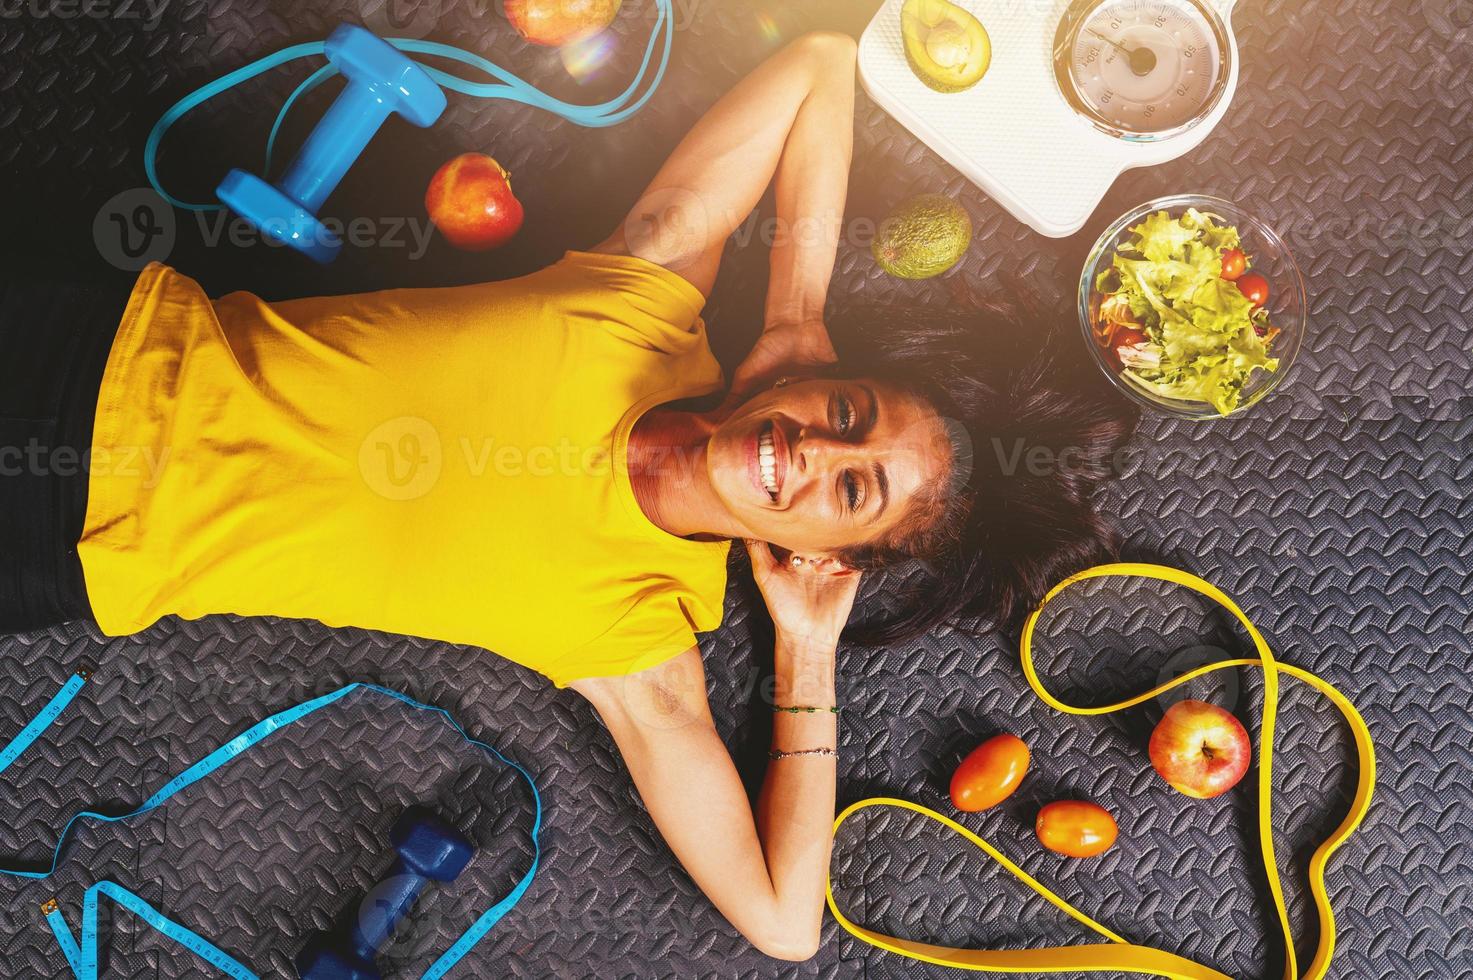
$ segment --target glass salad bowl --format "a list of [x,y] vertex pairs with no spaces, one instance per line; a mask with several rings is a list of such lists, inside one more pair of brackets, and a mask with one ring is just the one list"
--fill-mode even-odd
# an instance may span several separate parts
[[[1220,418],[1253,407],[1281,384],[1294,365],[1306,330],[1307,302],[1303,277],[1284,241],[1268,224],[1228,201],[1197,194],[1160,198],[1137,207],[1114,222],[1098,240],[1085,263],[1077,295],[1084,338],[1102,370],[1121,391],[1148,408],[1188,419]],[[1225,325],[1236,321],[1223,313],[1215,334],[1192,326],[1193,315],[1212,323],[1222,298],[1253,291],[1248,277],[1235,280],[1244,288],[1228,295],[1216,281],[1203,284],[1201,269],[1180,264],[1181,278],[1166,272],[1163,263],[1130,248],[1138,239],[1133,230],[1160,211],[1180,220],[1192,209],[1211,217],[1214,226],[1236,228],[1250,273],[1263,277],[1268,287],[1267,302],[1251,327],[1245,317],[1242,330],[1252,330],[1267,347],[1267,356],[1278,361],[1277,371],[1254,366],[1246,377],[1231,365],[1263,360],[1264,348],[1255,340]],[[1216,403],[1196,391],[1203,376],[1233,378]],[[1130,287],[1115,267],[1117,253],[1154,274],[1150,279],[1131,277]],[[1182,281],[1191,281],[1204,291],[1172,295]],[[1163,262],[1175,262],[1188,253],[1173,252]],[[1161,325],[1167,317],[1178,326],[1168,332]],[[1156,236],[1158,253],[1171,244]],[[1210,230],[1205,235],[1222,236],[1222,231]],[[1171,336],[1170,351],[1161,341]]]

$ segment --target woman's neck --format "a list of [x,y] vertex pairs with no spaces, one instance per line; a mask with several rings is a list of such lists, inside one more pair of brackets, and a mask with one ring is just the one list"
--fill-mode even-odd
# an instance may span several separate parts
[[707,468],[708,440],[718,425],[710,416],[655,408],[637,420],[628,440],[627,457],[631,482],[637,502],[648,519],[666,532],[679,537],[729,538],[735,535],[724,528],[726,512],[712,486]]

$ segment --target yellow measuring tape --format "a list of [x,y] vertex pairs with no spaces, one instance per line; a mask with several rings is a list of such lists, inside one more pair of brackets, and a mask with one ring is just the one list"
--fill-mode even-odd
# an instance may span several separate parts
[[[1323,880],[1328,859],[1360,825],[1369,808],[1375,780],[1374,749],[1369,730],[1353,704],[1333,686],[1310,672],[1278,662],[1259,631],[1232,599],[1202,578],[1173,568],[1147,564],[1113,564],[1086,570],[1056,586],[1027,620],[1021,638],[1021,662],[1029,684],[1042,700],[1063,713],[1085,716],[1102,715],[1133,708],[1194,679],[1228,668],[1257,667],[1263,671],[1265,689],[1259,729],[1259,841],[1286,948],[1285,980],[1319,980],[1327,975],[1335,947],[1335,919]],[[1046,605],[1069,587],[1086,580],[1108,577],[1134,577],[1160,580],[1188,588],[1211,599],[1233,614],[1246,630],[1259,654],[1257,659],[1231,659],[1206,665],[1128,700],[1100,707],[1079,707],[1062,703],[1045,689],[1033,664],[1032,641],[1036,625]],[[1359,766],[1357,791],[1344,822],[1313,852],[1307,875],[1319,919],[1319,941],[1313,961],[1301,975],[1275,854],[1272,817],[1272,755],[1281,673],[1310,685],[1328,697],[1346,719],[1354,739]],[[945,947],[880,934],[849,921],[837,907],[831,880],[827,884],[827,905],[839,924],[862,942],[909,958],[952,968],[999,973],[1130,972],[1183,980],[1232,980],[1225,974],[1163,950],[1131,944],[1051,891],[978,836],[952,820],[925,807],[898,799],[878,798],[860,801],[841,812],[833,825],[834,836],[849,817],[872,806],[911,810],[946,826],[979,847],[1043,898],[1105,939],[1109,943],[1023,950],[992,950]]]

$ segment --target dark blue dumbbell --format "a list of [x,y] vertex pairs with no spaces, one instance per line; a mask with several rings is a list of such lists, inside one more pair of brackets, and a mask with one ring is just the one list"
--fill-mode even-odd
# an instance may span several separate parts
[[410,911],[429,881],[449,882],[456,880],[475,854],[474,846],[459,832],[427,812],[412,807],[395,823],[389,838],[398,855],[386,876],[362,901],[334,931],[316,934],[296,957],[296,967],[302,980],[379,980],[380,974],[373,961]]
[[386,119],[395,112],[421,128],[434,124],[446,106],[446,95],[420,66],[367,29],[342,23],[325,42],[326,56],[347,80],[347,86],[322,118],[276,186],[240,169],[232,169],[215,191],[222,202],[268,236],[296,248],[322,264],[334,260],[342,243],[321,224],[316,214]]

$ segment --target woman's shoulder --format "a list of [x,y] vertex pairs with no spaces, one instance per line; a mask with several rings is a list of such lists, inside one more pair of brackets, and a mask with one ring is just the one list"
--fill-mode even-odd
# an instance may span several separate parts
[[624,321],[641,332],[647,342],[684,348],[696,341],[704,342],[704,324],[700,316],[707,300],[695,286],[677,274],[657,264],[633,255],[599,252],[569,251],[554,267],[595,288],[593,304],[607,319]]

